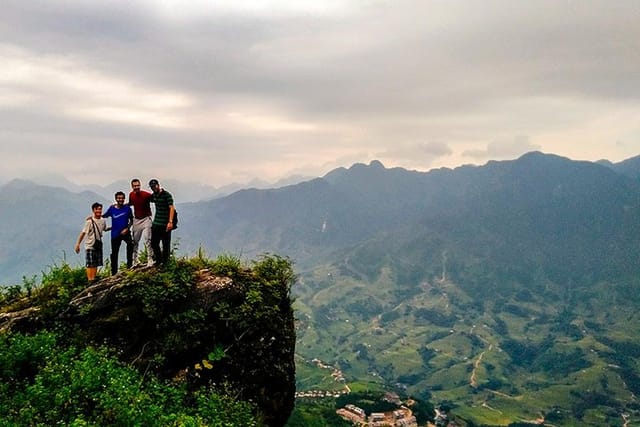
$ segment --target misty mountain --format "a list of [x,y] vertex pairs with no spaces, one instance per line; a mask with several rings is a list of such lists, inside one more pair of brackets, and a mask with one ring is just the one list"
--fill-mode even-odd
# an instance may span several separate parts
[[76,255],[73,250],[77,238],[87,216],[91,214],[91,203],[98,201],[107,206],[109,202],[97,194],[89,191],[73,193],[61,188],[38,185],[29,181],[16,179],[0,187],[0,212],[4,225],[0,229],[0,284],[20,283],[23,276],[29,277],[39,274],[49,266],[58,265],[65,261],[75,265],[84,263],[84,254]]
[[[313,178],[300,175],[293,175],[272,183],[262,180],[255,179],[247,183],[234,183],[217,187],[203,183],[188,182],[172,179],[160,180],[162,186],[180,197],[180,202],[195,202],[203,200],[209,200],[225,196],[241,189],[250,188],[276,188],[305,181]],[[116,191],[122,191],[128,194],[131,190],[129,179],[122,179],[103,186],[95,184],[79,185],[72,182],[63,176],[55,174],[42,174],[29,179],[35,183],[46,186],[63,188],[71,192],[79,193],[85,191],[91,191],[108,200],[113,200]],[[140,178],[145,189],[147,180]]]
[[617,163],[612,163],[607,161],[603,161],[603,165],[604,164],[619,173],[628,177],[636,179],[640,179],[640,156],[636,156]]
[[[207,201],[183,203],[183,195],[168,182],[162,184],[174,194],[181,217],[180,229],[175,233],[181,251],[192,252],[201,246],[211,252],[229,252],[250,257],[266,251],[287,255],[303,265],[316,264],[322,256],[374,239],[405,239],[407,235],[421,241],[443,241],[452,249],[462,248],[471,255],[490,260],[492,264],[529,271],[532,264],[540,264],[552,274],[572,275],[571,271],[601,275],[628,270],[636,254],[638,186],[636,181],[616,172],[616,168],[631,171],[633,162],[622,162],[611,167],[589,162],[578,162],[552,155],[531,153],[512,161],[490,162],[483,166],[469,166],[420,172],[385,167],[378,161],[334,170],[323,177],[279,188],[239,190],[227,196]],[[0,208],[15,226],[3,229],[6,235],[17,239],[15,245],[28,253],[44,246],[48,263],[59,251],[48,236],[68,227],[76,231],[95,199],[109,204],[112,199],[92,192],[74,193],[17,180],[1,187]],[[66,219],[51,228],[44,228],[40,238],[19,239],[23,232],[37,228],[37,224],[49,224],[51,212],[67,211]],[[13,257],[11,271],[21,272],[21,264]],[[31,194],[38,194],[39,207],[34,209]],[[6,248],[0,262],[13,251]],[[1,270],[6,278],[9,270]]]
[[215,251],[229,251],[251,255],[256,252],[273,251],[290,255],[300,262],[380,236],[418,236],[425,241],[439,239],[474,256],[491,260],[492,264],[527,270],[533,263],[542,266],[550,273],[566,277],[576,274],[604,275],[629,271],[636,268],[633,259],[638,256],[638,183],[600,164],[574,161],[561,157],[539,153],[530,153],[514,161],[492,162],[480,167],[474,166],[418,172],[396,168],[388,169],[378,162],[337,169],[321,178],[292,186],[269,190],[243,190],[218,200],[184,205],[181,213],[187,218],[180,232],[182,243],[190,250],[200,245]]

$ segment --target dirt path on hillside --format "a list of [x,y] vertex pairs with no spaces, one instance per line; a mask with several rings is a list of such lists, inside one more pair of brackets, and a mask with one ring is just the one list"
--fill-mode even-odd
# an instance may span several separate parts
[[[481,363],[483,358],[486,351],[484,351],[483,351],[475,361],[474,363],[474,367],[471,374],[470,379],[470,386],[474,388],[477,388],[477,377],[476,372]],[[494,345],[490,344],[488,349],[487,351],[491,351]]]

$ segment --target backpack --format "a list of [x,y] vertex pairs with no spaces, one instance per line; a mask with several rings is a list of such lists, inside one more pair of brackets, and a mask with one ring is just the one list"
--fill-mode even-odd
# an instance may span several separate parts
[[178,214],[177,209],[176,211],[174,207],[173,227],[172,229],[176,229],[178,225]]

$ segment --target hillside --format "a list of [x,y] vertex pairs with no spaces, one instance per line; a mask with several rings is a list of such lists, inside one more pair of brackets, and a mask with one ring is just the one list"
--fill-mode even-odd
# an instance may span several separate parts
[[422,397],[451,403],[456,414],[478,425],[504,425],[545,420],[554,425],[623,425],[623,415],[636,422],[640,417],[635,397],[640,390],[640,371],[636,362],[640,343],[635,332],[640,324],[636,308],[639,301],[638,243],[639,239],[638,183],[600,165],[533,153],[511,162],[492,162],[482,168],[470,167],[436,173],[441,191],[418,220],[382,231],[363,242],[337,250],[332,258],[303,272],[296,290],[300,313],[298,353],[309,359],[315,357],[340,368],[349,382],[375,382]]
[[290,291],[294,276],[288,260],[275,256],[265,256],[246,267],[238,259],[224,256],[212,261],[201,256],[190,259],[173,259],[165,269],[143,268],[104,278],[88,287],[83,269],[73,269],[67,265],[51,269],[39,285],[21,289],[13,287],[0,293],[0,392],[0,415],[3,425],[116,425],[283,426],[293,407],[295,386],[293,361],[295,337]]

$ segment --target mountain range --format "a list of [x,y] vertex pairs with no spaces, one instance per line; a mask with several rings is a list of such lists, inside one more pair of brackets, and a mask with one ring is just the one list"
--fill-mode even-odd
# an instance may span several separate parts
[[[173,179],[162,180],[162,185],[180,195],[182,202],[190,202],[213,199],[227,195],[244,188],[256,188],[260,189],[273,188],[295,184],[312,178],[300,175],[293,175],[281,179],[275,182],[269,182],[255,178],[246,184],[236,183],[229,184],[218,187],[204,183],[189,182]],[[122,179],[103,186],[95,184],[85,185],[79,185],[58,174],[42,174],[28,180],[34,183],[50,187],[57,187],[73,192],[91,191],[108,200],[112,199],[116,191],[123,191],[127,194],[130,190],[130,180]],[[146,182],[142,183],[146,188]]]
[[[640,156],[617,163],[577,161],[534,151],[514,160],[422,172],[384,167],[379,161],[336,169],[322,177],[273,189],[243,189],[213,200],[179,203],[180,227],[174,234],[180,254],[202,249],[213,254],[226,252],[249,259],[267,251],[292,258],[300,278],[294,289],[298,315],[297,355],[306,360],[317,358],[340,369],[348,382],[399,388],[411,394],[446,402],[471,425],[500,425],[544,421],[558,425],[622,425],[624,417],[640,420],[640,407],[634,398],[640,391],[640,340],[637,336],[640,275]],[[0,232],[4,244],[0,253],[0,282],[8,284],[61,260],[82,263],[82,256],[69,253],[92,201],[103,199],[95,192],[76,193],[23,181],[13,181],[0,187],[0,211],[7,225]],[[299,388],[312,386],[299,377]]]
[[[530,262],[542,262],[557,274],[568,275],[590,271],[599,274],[631,268],[638,251],[635,245],[637,234],[638,181],[609,167],[589,162],[579,162],[540,153],[530,153],[514,161],[490,162],[482,167],[466,166],[455,169],[439,169],[424,173],[395,168],[387,169],[378,161],[369,165],[357,164],[348,169],[336,169],[323,177],[292,186],[268,190],[243,190],[218,200],[184,205],[180,208],[190,220],[184,223],[180,234],[187,247],[197,244],[216,251],[224,250],[250,254],[262,251],[275,251],[286,254],[303,263],[310,259],[316,264],[320,255],[376,238],[407,234],[414,240],[429,241],[441,240],[504,266]],[[627,164],[623,162],[618,165],[624,170]],[[610,253],[605,261],[601,253]]]

